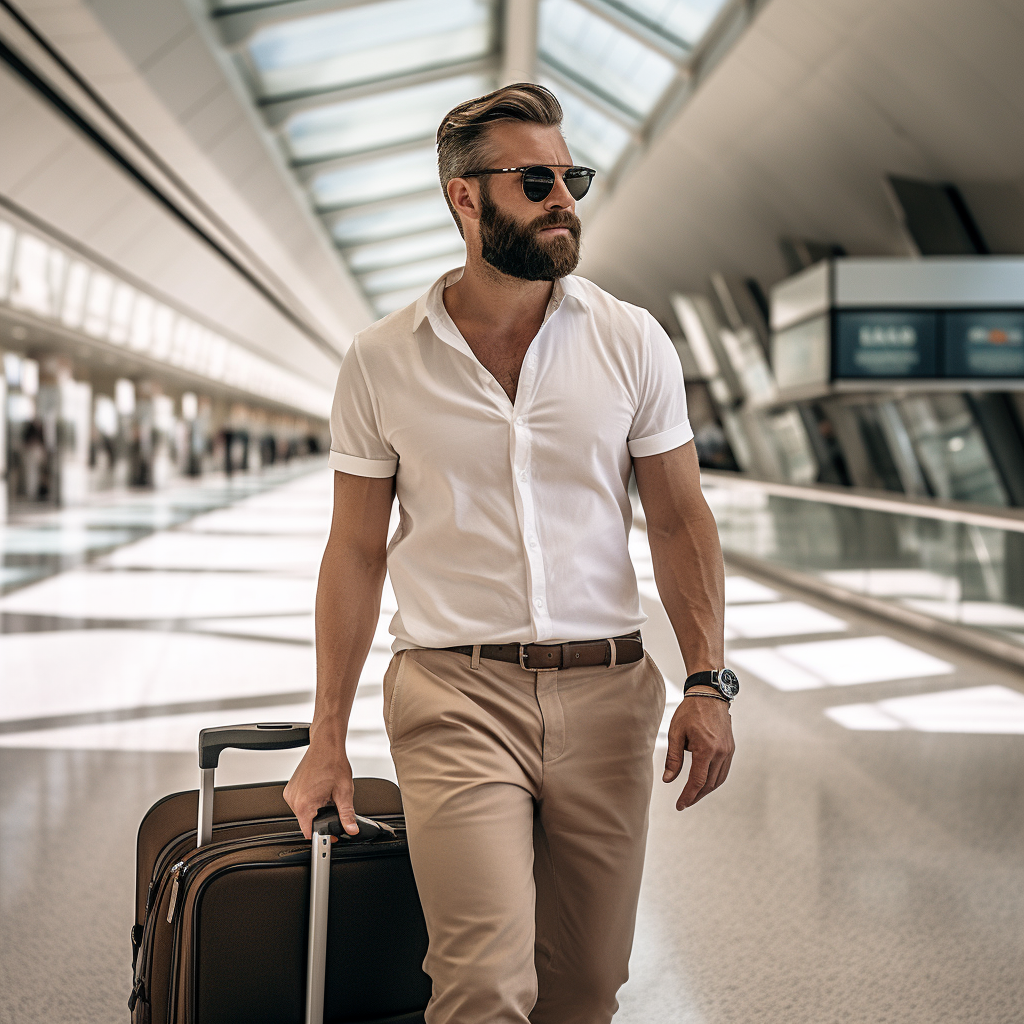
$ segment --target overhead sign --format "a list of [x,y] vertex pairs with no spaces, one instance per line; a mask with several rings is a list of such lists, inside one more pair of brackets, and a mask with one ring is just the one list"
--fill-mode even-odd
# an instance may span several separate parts
[[945,377],[1024,377],[1024,312],[971,311],[946,313],[944,319]]
[[837,311],[832,377],[837,378],[908,378],[933,377],[939,375],[939,314],[930,312],[905,312],[901,311],[863,312],[856,310]]

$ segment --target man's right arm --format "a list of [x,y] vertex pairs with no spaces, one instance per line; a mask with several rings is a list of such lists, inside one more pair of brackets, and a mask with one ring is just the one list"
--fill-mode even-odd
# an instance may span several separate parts
[[333,522],[318,578],[315,615],[317,680],[315,706],[309,746],[284,791],[285,800],[296,815],[304,835],[310,840],[312,821],[318,809],[332,802],[337,806],[343,824],[350,835],[358,832],[352,804],[353,794],[352,772],[345,750],[348,722],[362,668],[371,646],[379,616],[381,596],[386,573],[386,547],[391,508],[395,491],[395,478],[370,478],[335,472]]

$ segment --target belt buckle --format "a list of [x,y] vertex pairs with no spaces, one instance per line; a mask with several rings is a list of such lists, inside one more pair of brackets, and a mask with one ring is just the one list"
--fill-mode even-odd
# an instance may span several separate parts
[[560,670],[560,665],[549,666],[546,668],[532,668],[526,664],[526,648],[531,645],[519,643],[519,662],[520,666],[524,671],[539,672],[556,672]]

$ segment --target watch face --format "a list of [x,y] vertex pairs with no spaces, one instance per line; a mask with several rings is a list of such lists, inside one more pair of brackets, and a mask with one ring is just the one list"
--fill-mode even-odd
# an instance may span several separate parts
[[739,690],[739,681],[737,676],[731,669],[724,669],[719,672],[718,681],[722,694],[732,699],[737,695]]

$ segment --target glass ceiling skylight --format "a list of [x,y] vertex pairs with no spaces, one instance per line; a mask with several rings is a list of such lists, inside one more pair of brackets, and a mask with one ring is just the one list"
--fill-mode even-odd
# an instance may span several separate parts
[[436,186],[440,194],[435,148],[431,145],[391,156],[371,158],[319,175],[313,180],[311,189],[316,206],[322,211],[334,208],[355,205],[426,190]]
[[585,84],[608,101],[639,118],[649,113],[675,75],[678,67],[672,61],[574,0],[540,0],[540,57]]
[[375,148],[418,139],[433,138],[443,115],[462,100],[490,91],[494,86],[494,79],[480,75],[465,75],[333,104],[296,115],[287,125],[286,133],[292,157],[301,161],[365,151]]
[[464,257],[444,256],[365,274],[359,278],[364,289],[371,295],[406,288],[419,287],[423,290],[447,271],[459,267]]
[[726,0],[608,0],[610,5],[634,16],[640,23],[657,30],[674,40],[691,47],[701,39],[724,4]]
[[383,208],[375,207],[368,210],[358,207],[337,216],[331,224],[331,233],[338,244],[343,246],[389,238],[442,226],[454,225],[454,221],[439,187],[434,194],[420,198],[396,201]]
[[[254,98],[345,261],[378,314],[384,315],[413,301],[436,277],[465,261],[465,248],[439,186],[433,138],[443,114],[460,102],[494,89],[503,79],[505,59],[500,49],[502,6],[497,0],[322,0],[209,0],[212,13],[254,93]],[[689,51],[699,42],[728,0],[538,0],[538,40],[535,79],[556,93],[564,110],[563,131],[574,160],[599,168],[602,182],[613,178],[634,145],[647,136],[651,115],[684,75]],[[600,201],[600,188],[588,202]]]
[[351,269],[357,273],[399,265],[422,259],[444,255],[459,257],[457,263],[465,259],[465,244],[455,224],[451,222],[449,226],[400,238],[369,244],[348,249],[345,254]]
[[258,32],[249,45],[252,60],[259,73],[261,88],[265,96],[294,94],[337,87],[361,81],[376,80],[429,67],[452,64],[486,55],[493,48],[494,24],[493,3],[483,0],[451,0],[440,6],[436,0],[385,0],[273,25]]
[[605,172],[612,169],[629,144],[630,139],[629,132],[621,125],[571,92],[561,87],[556,81],[542,76],[540,82],[558,95],[563,109],[563,130],[573,158]]

